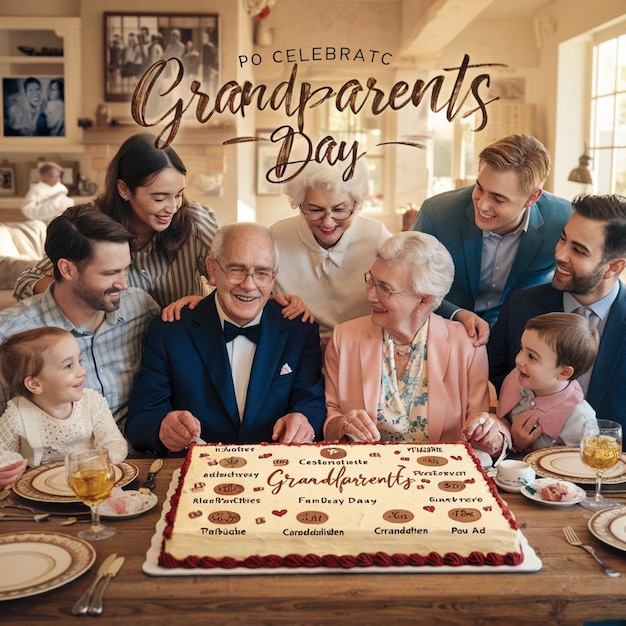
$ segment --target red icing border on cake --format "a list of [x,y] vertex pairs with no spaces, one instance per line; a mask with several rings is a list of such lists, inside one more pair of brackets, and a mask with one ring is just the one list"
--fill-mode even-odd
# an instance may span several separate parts
[[311,554],[303,555],[292,554],[282,557],[277,555],[259,556],[251,556],[243,560],[226,557],[221,558],[190,556],[182,560],[176,559],[169,554],[162,552],[159,557],[159,565],[166,568],[207,569],[217,568],[230,569],[243,567],[249,569],[286,567],[287,568],[313,568],[317,567],[349,569],[356,567],[405,567],[442,566],[487,566],[518,565],[523,562],[523,551],[519,553],[508,553],[504,555],[474,552],[466,557],[453,553],[443,555],[433,552],[426,556],[415,554],[361,553],[357,555],[328,555],[320,556]]
[[[504,554],[472,552],[466,557],[453,553],[440,554],[433,551],[427,555],[377,552],[354,555],[306,555],[290,554],[283,557],[276,555],[259,556],[253,555],[242,560],[229,557],[216,558],[205,556],[189,556],[181,560],[164,551],[164,541],[158,559],[159,566],[166,568],[205,569],[221,568],[226,569],[245,568],[249,569],[270,568],[311,568],[320,567],[334,569],[349,569],[357,567],[412,567],[435,566],[513,566],[521,564],[524,559],[523,551]],[[163,532],[163,538],[171,538],[172,531],[184,478],[191,462],[191,452],[196,444],[192,444],[181,466],[178,485],[170,500],[171,507],[165,517],[166,526]],[[494,482],[484,471],[480,462],[467,442],[457,442],[464,445],[477,470],[482,474],[512,529],[516,530],[520,528],[507,505],[500,497]],[[323,447],[334,444],[327,442],[306,444],[277,444],[265,443],[253,445],[269,446],[300,445]],[[374,444],[362,442],[353,442],[349,446],[368,445],[405,445],[382,442]],[[206,444],[216,446],[237,444],[218,444]],[[441,445],[425,443],[422,445]]]
[[520,525],[512,514],[507,504],[502,499],[492,478],[488,476],[482,467],[482,465],[479,460],[474,454],[471,445],[466,442],[459,442],[464,444],[469,455],[475,462],[477,471],[479,471],[486,480],[491,491],[499,505],[504,516],[514,530],[519,530]]

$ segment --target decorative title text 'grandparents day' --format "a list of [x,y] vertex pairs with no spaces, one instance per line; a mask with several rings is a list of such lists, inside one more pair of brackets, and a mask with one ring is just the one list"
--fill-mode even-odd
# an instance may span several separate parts
[[[359,142],[338,141],[329,134],[315,144],[305,131],[305,112],[326,102],[341,112],[348,111],[355,114],[367,111],[376,116],[387,110],[398,111],[409,105],[417,109],[430,93],[429,105],[432,112],[444,111],[450,123],[460,114],[464,118],[477,113],[476,131],[482,130],[488,122],[487,105],[498,99],[485,100],[481,91],[490,85],[490,74],[482,73],[469,77],[468,70],[481,70],[503,64],[471,64],[467,53],[458,66],[443,69],[441,73],[428,81],[418,78],[412,83],[398,80],[388,89],[382,88],[376,78],[371,76],[364,81],[356,78],[348,80],[338,87],[325,85],[314,88],[310,82],[298,82],[298,63],[319,60],[351,60],[389,65],[391,54],[372,50],[350,54],[349,48],[313,48],[307,57],[301,50],[274,51],[272,58],[275,63],[294,63],[289,78],[272,87],[245,81],[241,84],[234,80],[227,81],[217,90],[213,98],[203,91],[201,82],[193,79],[186,94],[183,86],[184,66],[179,58],[156,61],[143,75],[137,85],[132,98],[132,117],[141,127],[161,127],[156,144],[166,147],[173,141],[180,128],[183,116],[195,106],[195,119],[201,123],[208,123],[215,115],[228,114],[245,116],[248,109],[281,111],[294,122],[278,126],[268,139],[278,147],[275,165],[265,173],[269,183],[283,183],[295,177],[311,160],[345,164],[344,179],[351,179],[357,161],[367,153],[359,151]],[[235,137],[224,142],[225,145],[244,142],[269,140],[258,137]],[[240,66],[248,62],[258,66],[263,58],[256,53],[249,59],[243,55],[239,57]],[[168,108],[164,113],[151,116],[146,111],[159,110],[158,104],[167,97]],[[423,148],[422,144],[400,140],[381,143],[376,145],[392,144]]]

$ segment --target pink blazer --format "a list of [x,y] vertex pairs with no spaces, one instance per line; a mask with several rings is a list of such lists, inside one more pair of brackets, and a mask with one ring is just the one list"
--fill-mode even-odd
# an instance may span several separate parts
[[[462,440],[461,431],[467,417],[473,413],[489,410],[488,371],[486,347],[474,348],[462,324],[431,314],[427,346],[427,366],[429,389],[429,405],[428,426],[430,443],[454,442]],[[355,409],[364,409],[375,420],[380,391],[382,372],[382,329],[371,322],[371,318],[367,316],[339,324],[335,328],[325,353],[325,385],[327,416],[326,423],[331,419]]]

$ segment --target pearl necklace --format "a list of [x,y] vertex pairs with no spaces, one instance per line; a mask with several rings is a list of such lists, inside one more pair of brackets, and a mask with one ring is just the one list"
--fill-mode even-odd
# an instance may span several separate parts
[[[396,346],[394,349],[396,355],[401,356],[409,356],[416,350],[416,346],[409,343],[402,343],[397,341],[390,335],[393,345]],[[405,346],[409,346],[408,350],[404,351],[399,349],[399,347]]]

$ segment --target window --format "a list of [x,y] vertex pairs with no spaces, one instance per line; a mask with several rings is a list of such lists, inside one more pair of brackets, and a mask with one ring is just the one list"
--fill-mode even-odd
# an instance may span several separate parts
[[466,118],[460,116],[451,123],[445,116],[440,113],[435,114],[431,112],[429,119],[432,141],[429,149],[432,154],[432,174],[427,197],[454,189],[474,184],[478,168],[477,154],[482,148],[477,147],[476,134],[473,130],[475,126],[475,120],[473,115]]
[[323,134],[331,135],[337,142],[345,141],[349,146],[356,140],[359,145],[359,153],[366,152],[365,161],[367,165],[369,174],[369,192],[367,200],[363,206],[363,212],[367,214],[379,214],[383,212],[383,203],[384,197],[383,154],[382,147],[375,145],[380,142],[383,132],[381,127],[383,122],[376,117],[368,117],[363,114],[356,115],[348,111],[339,111],[334,107],[327,103],[326,110],[326,118],[323,130]]
[[599,194],[612,193],[626,195],[626,33],[617,36],[613,33],[611,38],[597,37],[593,44],[591,111],[591,142],[590,152],[593,160],[594,184],[594,192]]

